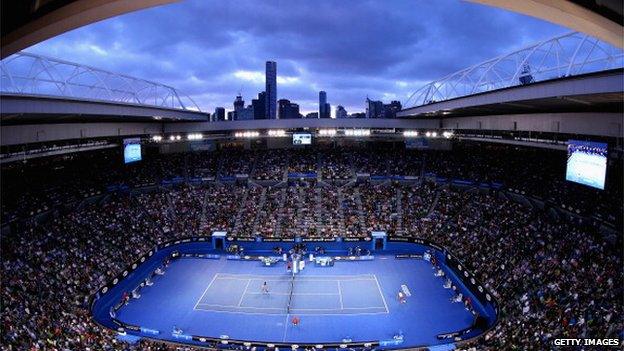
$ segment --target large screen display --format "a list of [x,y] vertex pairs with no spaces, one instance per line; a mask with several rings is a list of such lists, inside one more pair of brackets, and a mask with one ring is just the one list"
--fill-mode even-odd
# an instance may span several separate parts
[[142,160],[140,138],[133,138],[131,139],[124,139],[123,144],[124,142],[124,161],[126,164]]
[[566,174],[566,180],[582,184],[599,189],[604,189],[606,175],[607,161],[607,144],[603,143],[569,140],[568,145],[567,165]]
[[312,137],[311,133],[294,133],[293,136],[293,144],[296,145],[311,145],[312,141]]

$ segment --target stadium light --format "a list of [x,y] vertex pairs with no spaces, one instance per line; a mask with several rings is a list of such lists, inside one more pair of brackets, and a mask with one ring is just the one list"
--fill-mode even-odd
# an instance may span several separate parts
[[327,136],[331,137],[336,135],[337,134],[337,130],[335,129],[320,129],[318,133],[320,137],[321,136]]
[[174,141],[175,140],[175,136],[173,135],[172,134],[169,138],[170,141]]
[[279,129],[281,130],[269,130],[268,132],[268,136],[271,137],[286,137],[286,132],[287,131]]
[[434,138],[438,137],[437,136],[437,131],[436,133],[435,131],[431,133],[431,136]]
[[177,140],[181,140],[181,136],[180,135],[176,135],[175,138]]
[[201,140],[203,137],[204,136],[200,133],[190,133],[192,134],[188,134],[187,137],[188,140]]
[[449,131],[445,131],[441,134],[446,138],[447,138],[447,139],[452,137],[454,134],[453,132]]
[[403,131],[403,136],[406,137],[416,137],[420,134],[416,131],[413,131],[409,130],[407,131]]
[[431,137],[431,132],[427,131],[425,134],[425,135],[427,138]]
[[162,136],[158,135],[154,135],[153,137],[152,135],[152,141],[157,142],[163,141],[161,140],[163,139]]
[[243,132],[237,132],[233,135],[237,138],[252,138],[257,137],[261,134],[259,132],[255,131],[245,131]]
[[349,129],[344,131],[346,136],[370,136],[370,130],[368,129]]

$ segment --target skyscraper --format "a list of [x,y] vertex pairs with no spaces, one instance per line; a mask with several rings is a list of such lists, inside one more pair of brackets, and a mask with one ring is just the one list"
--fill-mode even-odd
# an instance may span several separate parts
[[327,95],[325,91],[320,91],[319,94],[319,118],[330,118],[330,106],[327,102]]
[[266,93],[261,91],[258,95],[257,99],[252,99],[252,104],[254,115],[253,119],[266,119]]
[[239,109],[244,108],[244,99],[243,101],[241,94],[237,95],[235,100],[233,104],[234,105],[234,109],[235,111]]
[[348,115],[346,110],[343,106],[339,105],[336,108],[336,113],[335,117],[338,118],[347,118]]
[[213,116],[213,121],[225,121],[225,109],[222,107],[216,107]]
[[243,108],[244,110],[245,103],[240,94],[238,95],[237,95],[235,100],[233,104],[234,108],[233,119],[238,119],[238,114]]
[[265,83],[266,101],[265,114],[267,119],[277,119],[277,86],[276,79],[277,75],[276,70],[276,62],[272,61],[267,61],[266,64]]
[[366,102],[367,106],[366,107],[366,118],[382,118],[383,116],[383,104],[381,101],[377,101],[371,100],[367,97]]
[[278,102],[279,119],[294,119],[301,118],[299,110],[299,105],[291,102],[286,99],[280,99]]

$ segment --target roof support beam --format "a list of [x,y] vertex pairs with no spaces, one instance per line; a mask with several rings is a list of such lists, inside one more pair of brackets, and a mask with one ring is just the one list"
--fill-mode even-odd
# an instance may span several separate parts
[[42,16],[3,36],[0,54],[1,60],[19,51],[38,43],[63,33],[86,25],[123,14],[146,8],[173,2],[178,0],[76,0],[56,10]]
[[534,17],[564,26],[593,36],[620,48],[624,48],[623,26],[568,0],[488,0],[469,0],[473,2],[492,6],[502,8]]

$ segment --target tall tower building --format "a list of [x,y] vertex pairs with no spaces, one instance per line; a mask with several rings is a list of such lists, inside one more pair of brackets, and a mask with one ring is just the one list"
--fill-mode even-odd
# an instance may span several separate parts
[[319,94],[319,118],[330,118],[330,107],[328,103],[327,102],[327,95],[325,91],[320,91]]
[[234,108],[234,113],[233,115],[234,119],[238,119],[238,112],[245,108],[245,103],[240,94],[238,95],[237,95],[235,100],[233,104]]
[[266,98],[265,105],[265,114],[267,119],[277,119],[277,85],[276,81],[277,73],[276,62],[272,61],[266,61],[265,86]]
[[244,101],[241,95],[239,95],[241,94],[237,95],[235,100],[233,104],[234,105],[234,109],[235,111],[240,109],[244,108]]

